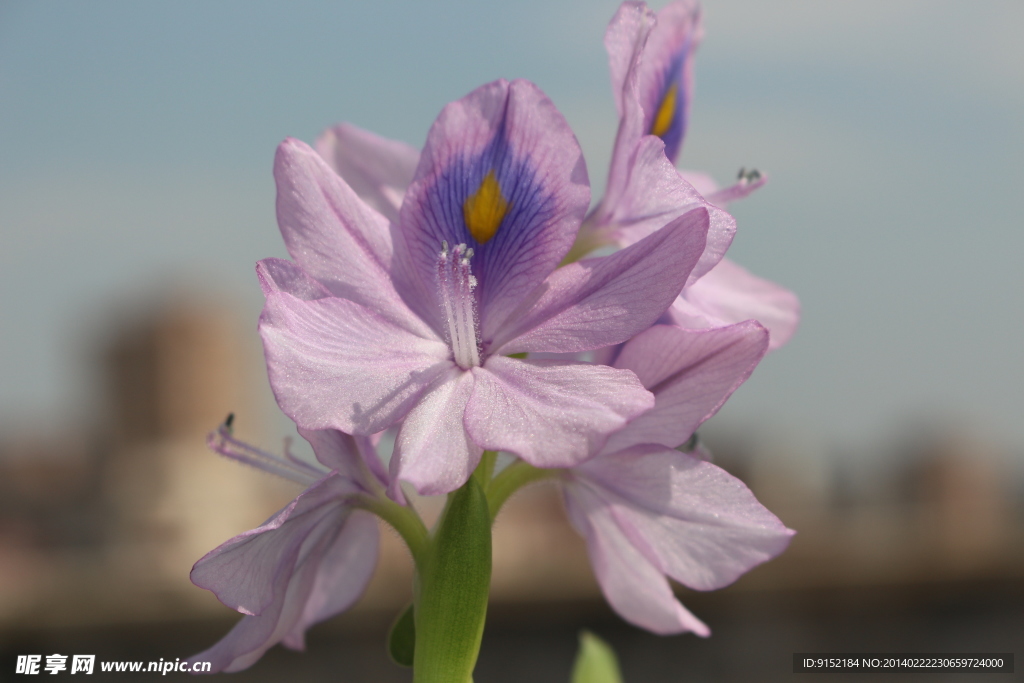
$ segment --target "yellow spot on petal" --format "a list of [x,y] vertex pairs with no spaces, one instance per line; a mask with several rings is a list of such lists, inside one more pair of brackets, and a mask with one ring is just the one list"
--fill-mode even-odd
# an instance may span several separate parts
[[667,133],[671,126],[675,115],[677,104],[677,92],[678,84],[674,83],[665,94],[660,104],[651,128],[651,134],[662,137]]
[[467,229],[475,240],[480,244],[485,244],[495,235],[510,206],[508,202],[502,195],[500,186],[492,169],[486,175],[476,192],[465,201],[463,208],[464,217]]

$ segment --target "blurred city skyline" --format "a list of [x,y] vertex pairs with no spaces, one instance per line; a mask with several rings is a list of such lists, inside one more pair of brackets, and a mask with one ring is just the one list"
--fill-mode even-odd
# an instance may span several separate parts
[[[418,146],[441,106],[495,77],[534,79],[564,113],[584,146],[595,197],[600,196],[616,124],[601,37],[617,2],[439,3],[176,3],[172,6],[121,2],[36,4],[16,0],[0,6],[0,268],[0,431],[37,430],[90,421],[96,386],[88,354],[113,321],[182,290],[235,304],[254,332],[261,299],[252,268],[257,258],[286,255],[275,225],[271,164],[275,146],[287,135],[311,142],[322,129],[342,119]],[[804,302],[804,323],[791,344],[770,356],[726,407],[720,421],[770,438],[803,440],[863,458],[880,457],[873,445],[923,421],[978,435],[1014,452],[1024,454],[1024,354],[1020,352],[1023,232],[1012,193],[1024,182],[1024,47],[1018,38],[1024,6],[1007,0],[964,5],[950,2],[772,3],[705,1],[706,36],[696,62],[696,97],[681,166],[710,172],[724,182],[741,166],[755,166],[772,176],[764,190],[731,207],[740,224],[731,255],[750,270],[794,289]]]

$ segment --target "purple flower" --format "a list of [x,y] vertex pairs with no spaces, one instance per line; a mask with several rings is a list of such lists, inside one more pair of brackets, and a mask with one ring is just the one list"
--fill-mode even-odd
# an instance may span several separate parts
[[793,533],[755,499],[747,486],[710,462],[699,445],[684,453],[676,448],[690,440],[697,427],[716,412],[730,395],[748,377],[768,348],[768,331],[753,320],[717,329],[694,331],[672,326],[656,325],[624,345],[614,361],[615,367],[631,369],[656,396],[655,407],[632,420],[627,427],[613,435],[593,458],[560,474],[572,525],[586,538],[590,559],[602,591],[613,608],[629,622],[663,635],[688,631],[707,637],[710,629],[680,604],[672,592],[668,577],[696,590],[712,590],[730,584],[746,571],[784,551]]
[[[358,153],[333,160],[348,182],[305,144],[289,139],[280,146],[275,163],[278,222],[293,262],[272,258],[257,266],[267,300],[260,323],[272,388],[280,406],[301,428],[371,435],[401,421],[391,465],[391,494],[399,498],[398,481],[408,481],[422,494],[446,493],[464,484],[484,449],[507,451],[541,467],[572,467],[601,445],[606,436],[651,406],[653,398],[630,371],[578,362],[510,358],[525,352],[577,353],[623,342],[655,322],[679,293],[704,249],[710,220],[706,205],[698,202],[686,213],[666,217],[648,236],[609,257],[557,267],[571,247],[589,202],[589,187],[580,149],[565,120],[537,87],[526,81],[496,81],[447,106],[434,124],[396,216],[397,199],[412,161],[411,150],[347,128],[334,129],[334,144],[385,152],[377,158]],[[358,186],[379,211],[360,199],[352,188]],[[321,141],[321,153],[331,158],[331,144]]]
[[[722,190],[706,173],[676,170],[674,166],[684,140],[693,88],[692,67],[695,50],[703,35],[699,4],[685,0],[668,5],[656,14],[641,2],[624,2],[610,23],[605,37],[613,91],[620,119],[606,191],[594,211],[586,218],[567,260],[574,261],[605,245],[629,246],[699,206],[709,212],[709,226],[705,250],[689,275],[686,286],[669,310],[665,321],[695,329],[711,328],[755,318],[770,330],[772,349],[783,346],[794,333],[800,318],[799,300],[791,291],[758,277],[723,258],[737,229],[734,218],[720,207],[749,194],[766,183],[767,178],[756,171],[742,171],[736,184]],[[411,183],[419,155],[415,149],[399,142],[384,139],[348,124],[340,124],[325,132],[317,142],[317,150],[362,198],[389,217],[397,216],[404,191]]]
[[[659,164],[675,165],[685,134],[693,88],[692,67],[694,52],[703,35],[699,3],[682,0],[668,5],[655,15],[643,2],[625,2],[610,23],[605,37],[613,90],[620,119],[605,197],[584,223],[576,252],[581,254],[606,243],[625,247],[649,235],[654,225],[653,218],[688,210],[701,197],[717,207],[746,196],[766,182],[767,178],[756,172],[741,171],[737,184],[721,190],[707,174],[679,171],[680,182],[667,191],[652,192],[648,177]],[[735,220],[722,210],[711,210],[707,247],[691,274],[686,287],[668,312],[668,321],[689,328],[710,328],[755,318],[770,330],[772,349],[781,346],[792,336],[799,322],[799,302],[792,292],[755,276],[723,259],[735,233]],[[659,154],[659,140],[664,146],[664,155]]]
[[286,453],[285,457],[271,455],[233,439],[225,426],[210,437],[210,447],[224,455],[307,485],[306,490],[262,525],[229,540],[200,559],[190,572],[193,583],[214,593],[221,602],[245,615],[219,643],[189,660],[212,662],[212,672],[244,670],[257,661],[268,649],[279,642],[293,649],[304,649],[304,632],[312,625],[347,609],[362,595],[376,565],[379,536],[375,515],[351,504],[360,496],[382,497],[387,478],[368,437],[355,437],[332,430],[299,432],[312,444],[318,461],[328,470],[314,467]]
[[[608,54],[612,88],[620,120],[609,184],[619,176],[617,165],[626,163],[636,142],[645,135],[652,135],[664,140],[666,157],[674,165],[678,160],[685,137],[693,95],[693,65],[696,49],[703,37],[703,29],[700,4],[692,0],[679,0],[666,6],[656,14],[642,2],[624,2],[610,22],[604,39]],[[766,178],[756,171],[742,172],[734,186],[720,190],[711,178],[704,173],[684,171],[682,175],[712,203],[721,206],[749,194],[766,183]]]

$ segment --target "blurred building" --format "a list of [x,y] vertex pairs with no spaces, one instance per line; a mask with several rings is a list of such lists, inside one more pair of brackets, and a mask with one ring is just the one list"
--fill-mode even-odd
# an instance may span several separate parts
[[258,350],[228,308],[180,297],[111,324],[94,355],[102,382],[94,393],[102,398],[93,427],[80,434],[48,435],[3,446],[0,461],[2,556],[23,572],[15,581],[3,581],[0,618],[27,623],[150,618],[162,613],[181,614],[209,602],[187,579],[192,563],[226,539],[261,522],[294,493],[288,485],[213,455],[205,446],[205,435],[233,411],[241,415],[241,435],[259,441],[266,439],[262,429],[267,417],[259,399]]

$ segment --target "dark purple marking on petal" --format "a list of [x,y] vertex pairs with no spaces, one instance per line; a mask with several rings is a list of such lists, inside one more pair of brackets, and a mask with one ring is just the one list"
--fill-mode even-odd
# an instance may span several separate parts
[[[506,140],[504,121],[493,141],[479,154],[472,157],[455,157],[424,193],[420,226],[428,235],[427,240],[417,240],[418,245],[436,244],[436,253],[429,256],[435,261],[444,241],[451,245],[465,244],[474,250],[472,269],[478,283],[476,290],[482,318],[486,313],[487,305],[497,294],[497,286],[509,280],[512,274],[543,254],[544,230],[557,220],[558,204],[554,196],[547,190],[531,162],[516,155]],[[466,224],[465,203],[478,192],[485,179],[492,171],[507,209],[494,236],[482,243],[475,239]]]
[[[688,58],[692,47],[692,39],[688,37],[682,47],[664,70],[660,79],[661,85],[657,91],[657,98],[652,100],[645,108],[645,131],[650,134],[657,135],[665,142],[665,154],[674,165],[679,155],[687,127],[689,115],[690,79],[690,62]],[[663,109],[667,109],[670,122],[666,127],[662,121],[662,117],[667,116]]]

